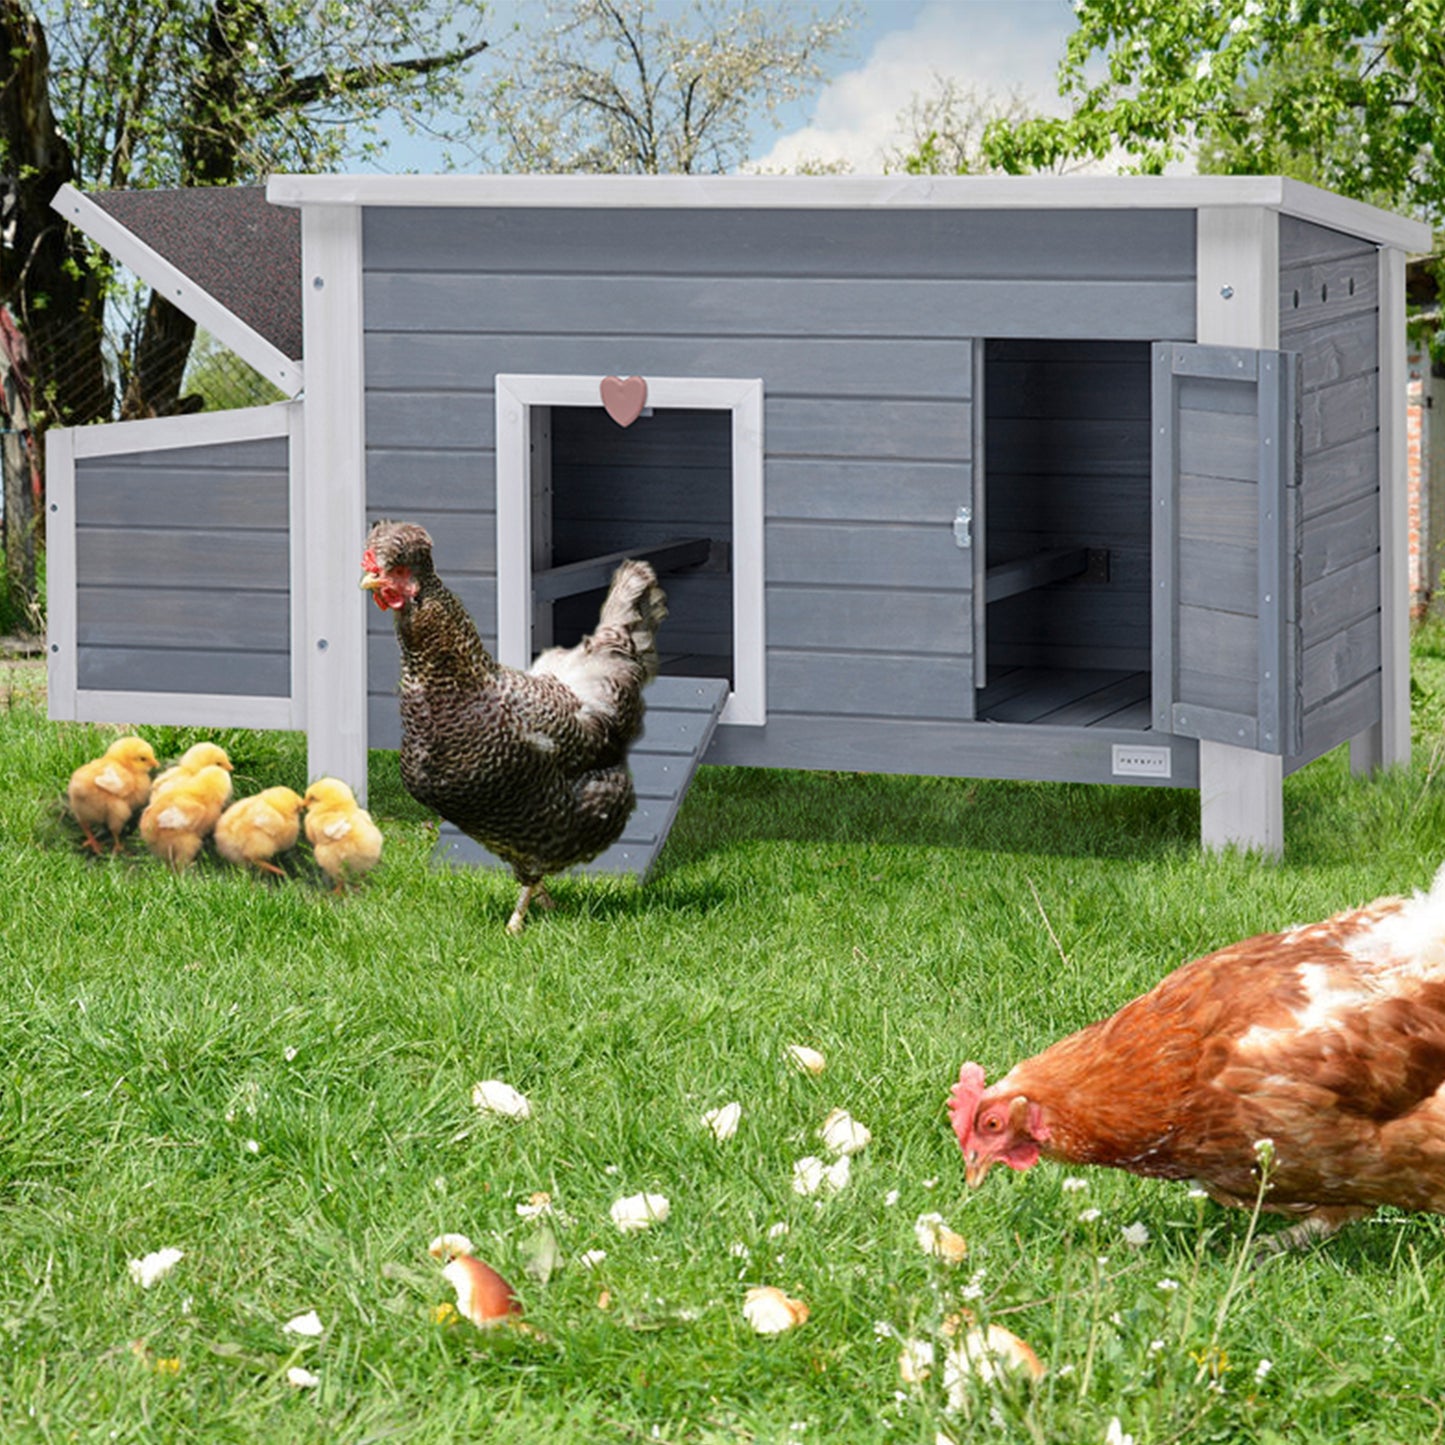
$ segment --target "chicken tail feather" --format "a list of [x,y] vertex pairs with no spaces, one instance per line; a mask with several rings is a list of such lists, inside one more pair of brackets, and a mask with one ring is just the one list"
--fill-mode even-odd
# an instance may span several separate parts
[[643,668],[646,680],[651,680],[658,672],[657,630],[668,614],[665,594],[651,565],[643,561],[626,560],[615,571],[592,638],[593,648],[625,647],[624,639],[629,642]]

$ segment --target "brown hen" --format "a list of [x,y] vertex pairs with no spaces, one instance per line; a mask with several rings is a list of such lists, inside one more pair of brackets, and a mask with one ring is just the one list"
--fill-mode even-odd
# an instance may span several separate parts
[[1428,894],[1385,898],[1314,924],[1251,938],[1186,964],[1112,1016],[1054,1044],[987,1088],[981,1066],[966,1063],[950,1096],[950,1112],[973,1186],[997,1163],[1026,1170],[1040,1158],[1120,1168],[1139,1175],[1197,1181],[1220,1203],[1252,1208],[1260,1187],[1260,1141],[1269,1140],[1263,1209],[1299,1217],[1300,1223],[1269,1241],[1278,1249],[1324,1235],[1384,1204],[1414,1211],[1445,1211],[1445,875],[1442,868]]
[[615,572],[595,631],[574,647],[548,649],[527,672],[501,665],[489,654],[465,608],[438,576],[433,566],[431,537],[418,525],[384,520],[370,532],[361,583],[393,617],[402,654],[400,774],[409,793],[510,865],[522,889],[507,931],[520,932],[532,898],[545,895],[544,876],[596,857],[619,838],[636,802],[626,754],[643,721],[642,689],[657,671],[656,630],[666,614],[665,598],[651,566],[641,561],[624,561]]

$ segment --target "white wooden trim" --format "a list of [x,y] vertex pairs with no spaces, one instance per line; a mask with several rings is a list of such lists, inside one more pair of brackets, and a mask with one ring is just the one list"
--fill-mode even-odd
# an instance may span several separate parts
[[212,727],[240,727],[254,730],[294,728],[291,698],[219,694],[88,690],[78,693],[73,719],[81,721]]
[[[1197,295],[1196,339],[1201,343],[1267,349],[1278,347],[1279,219],[1274,211],[1233,206],[1199,210],[1196,233]],[[1283,757],[1201,740],[1199,747],[1201,843],[1208,850],[1237,846],[1279,857],[1284,849]]]
[[766,643],[764,537],[764,451],[762,382],[758,380],[742,383],[732,406],[733,519],[732,562],[734,631],[733,654],[734,683],[718,722],[761,727],[766,721]]
[[[531,591],[532,524],[532,470],[530,405],[584,405],[575,401],[546,402],[544,389],[529,384],[537,379],[498,374],[495,386],[495,433],[497,658],[505,667],[526,668],[533,659]],[[558,378],[557,396],[566,393],[568,378]]]
[[566,207],[753,208],[910,208],[1069,209],[1250,207],[1281,211],[1374,241],[1423,252],[1432,246],[1430,226],[1281,177],[1025,176],[1021,177],[805,176],[298,175],[278,174],[269,178],[268,200],[286,206]]
[[118,422],[68,429],[76,458],[123,455],[286,436],[289,432],[291,411],[299,403],[284,402],[258,407]]
[[364,800],[367,784],[365,595],[357,588],[365,530],[364,486],[365,452],[361,243],[361,213],[356,209],[326,208],[302,213],[303,315],[310,364],[302,452],[302,586],[293,590],[292,605],[302,607],[301,648],[304,657],[308,776],[339,776]]
[[1381,563],[1382,675],[1382,718],[1374,766],[1408,765],[1410,758],[1409,557],[1405,255],[1388,246],[1379,253],[1379,452]]
[[78,671],[77,644],[77,549],[75,507],[75,439],[82,429],[60,428],[46,432],[46,480],[47,682],[48,716],[54,720],[76,720]]
[[309,673],[307,657],[307,620],[304,602],[309,559],[306,553],[305,408],[300,401],[288,404],[289,429],[288,438],[288,528],[291,720],[287,726],[296,730],[306,726]]
[[1260,349],[1278,349],[1279,339],[1279,219],[1272,211],[1236,207],[1200,209],[1196,225],[1196,339],[1200,344],[1229,345]]
[[[758,379],[647,376],[647,406],[652,409],[682,408],[731,411],[732,419],[733,543],[732,547],[734,680],[720,723],[762,726],[766,720],[766,631],[764,593],[764,498],[762,381]],[[498,659],[507,666],[527,667],[534,656],[531,598],[532,520],[531,407],[600,407],[600,375],[499,374],[496,378],[496,467]]]
[[302,363],[287,356],[173,264],[71,184],[61,186],[52,201],[52,207],[120,262],[277,386],[288,396],[296,396],[305,384]]

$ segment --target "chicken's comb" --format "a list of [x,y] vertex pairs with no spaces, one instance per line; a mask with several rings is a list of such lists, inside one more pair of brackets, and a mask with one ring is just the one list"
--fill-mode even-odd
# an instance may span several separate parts
[[971,1134],[978,1105],[986,1089],[985,1073],[981,1065],[970,1061],[961,1067],[959,1079],[950,1092],[948,1105],[952,1126],[961,1147],[967,1148],[967,1140]]
[[376,557],[374,549],[368,547],[363,554],[362,563],[363,570],[370,573],[379,573],[381,569]]

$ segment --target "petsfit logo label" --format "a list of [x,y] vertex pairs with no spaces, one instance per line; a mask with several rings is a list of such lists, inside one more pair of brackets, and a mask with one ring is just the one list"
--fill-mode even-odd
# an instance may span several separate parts
[[1112,775],[1117,776],[1136,776],[1168,779],[1171,775],[1171,750],[1166,747],[1151,747],[1134,745],[1114,744],[1112,750]]

